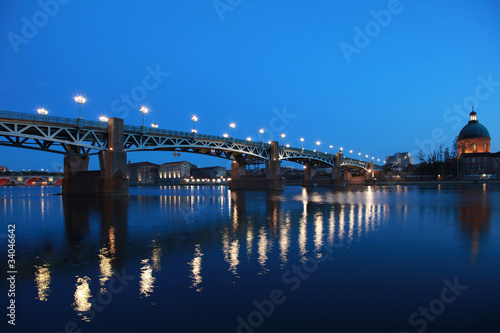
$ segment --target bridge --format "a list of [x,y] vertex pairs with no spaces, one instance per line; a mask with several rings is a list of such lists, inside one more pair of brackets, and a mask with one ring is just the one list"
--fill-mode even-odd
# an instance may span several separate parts
[[63,176],[59,175],[50,175],[46,173],[41,173],[39,174],[35,173],[25,174],[23,173],[11,175],[5,175],[0,173],[0,186],[7,185],[26,185],[26,186],[42,184],[45,185],[61,185],[63,180]]
[[[175,151],[209,155],[234,161],[232,165],[230,189],[249,188],[283,188],[284,184],[281,175],[281,161],[297,162],[305,167],[304,186],[312,186],[313,170],[318,167],[332,167],[332,177],[326,182],[332,185],[340,185],[350,180],[352,172],[357,170],[364,173],[366,182],[370,182],[375,170],[382,170],[382,166],[358,159],[347,158],[340,152],[333,154],[299,148],[291,148],[279,145],[277,141],[267,143],[195,133],[127,125],[119,118],[110,118],[108,122],[91,121],[87,120],[5,111],[0,111],[0,145],[51,152],[64,155],[64,170],[63,193],[98,194],[124,194],[128,192],[127,165],[127,153],[138,151]],[[267,174],[259,179],[246,174],[246,165],[265,163]],[[88,171],[89,156],[98,155],[100,163],[100,170]]]

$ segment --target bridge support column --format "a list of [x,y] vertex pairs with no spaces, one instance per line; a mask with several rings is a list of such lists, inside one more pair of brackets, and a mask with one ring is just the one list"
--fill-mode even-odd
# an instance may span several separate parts
[[333,184],[335,186],[345,186],[345,182],[342,176],[341,157],[341,153],[336,153],[335,156],[335,164],[332,168],[332,172]]
[[352,177],[352,172],[345,170],[344,173],[344,181],[346,185],[349,184],[350,184]]
[[232,164],[231,165],[231,180],[229,184],[229,189],[233,190],[241,188],[241,179],[246,173],[246,165],[243,160],[241,155],[234,155]]
[[266,176],[268,183],[267,188],[272,189],[284,189],[284,180],[281,174],[281,162],[279,159],[279,145],[278,141],[271,141],[270,159],[266,163],[266,167],[267,171]]
[[365,183],[368,184],[372,184],[373,182],[373,176],[374,168],[373,163],[371,160],[368,165],[368,170],[365,174]]
[[308,187],[313,186],[312,179],[314,175],[314,169],[312,165],[312,164],[307,163],[304,167],[304,177],[302,181],[302,187]]
[[108,150],[99,152],[100,171],[88,171],[88,156],[84,157],[85,163],[78,162],[78,158],[83,159],[79,156],[69,155],[65,158],[65,170],[63,184],[63,194],[88,195],[128,195],[127,160],[126,152],[123,151],[123,119],[115,118],[110,118],[108,122]]
[[244,163],[244,159],[242,155],[235,155],[231,168],[231,180],[229,186],[230,190],[247,189],[284,189],[284,180],[281,175],[281,162],[279,159],[279,148],[277,140],[271,143],[270,157],[269,161],[266,161],[266,175],[246,175],[246,164]]

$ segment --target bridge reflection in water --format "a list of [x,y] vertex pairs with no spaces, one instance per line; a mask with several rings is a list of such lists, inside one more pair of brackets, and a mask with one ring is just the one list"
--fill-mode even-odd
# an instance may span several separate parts
[[[92,323],[95,316],[91,310],[95,302],[103,302],[118,289],[124,289],[127,303],[142,302],[152,299],[155,303],[166,297],[193,297],[227,289],[227,284],[248,286],[248,281],[258,278],[272,280],[294,265],[320,259],[333,251],[328,260],[340,260],[351,249],[367,247],[361,244],[379,237],[388,237],[386,232],[414,227],[422,218],[440,222],[443,228],[456,231],[463,236],[462,243],[470,247],[469,255],[473,264],[479,253],[481,237],[489,232],[492,214],[491,193],[484,188],[458,189],[450,194],[438,189],[415,191],[405,187],[381,188],[368,187],[354,190],[340,190],[293,188],[283,192],[265,191],[229,191],[224,186],[151,187],[135,188],[131,197],[48,197],[44,194],[41,201],[23,201],[30,207],[21,209],[29,215],[19,218],[30,221],[34,219],[30,212],[42,211],[42,221],[64,221],[64,228],[60,229],[58,241],[56,230],[49,225],[47,235],[33,235],[33,245],[22,257],[24,267],[33,267],[31,278],[36,288],[36,301],[39,305],[50,303],[54,293],[72,295],[72,302],[65,303],[83,322]],[[0,204],[4,217],[10,220],[15,214],[12,203],[5,199]],[[123,288],[114,283],[117,274],[131,276],[132,280]],[[72,280],[72,290],[67,290],[68,280]],[[33,225],[34,233],[45,232]],[[61,274],[66,275],[64,283],[60,280]],[[113,302],[112,308],[123,308]],[[355,265],[359,258],[352,257]]]
[[[271,270],[282,269],[290,262],[305,262],[310,255],[319,259],[325,247],[332,248],[347,245],[376,230],[386,221],[389,215],[389,205],[373,203],[371,190],[348,193],[319,193],[305,189],[293,197],[293,209],[283,210],[282,205],[285,199],[281,193],[272,191],[252,192],[231,192],[221,187],[180,188],[170,187],[166,196],[142,195],[130,198],[122,197],[63,197],[68,255],[69,263],[93,262],[97,252],[100,290],[91,290],[91,276],[77,276],[73,307],[88,321],[87,314],[92,299],[106,292],[107,283],[115,273],[126,266],[127,257],[140,257],[139,286],[139,297],[147,297],[155,292],[156,275],[162,268],[162,257],[181,248],[191,248],[191,256],[185,267],[185,273],[191,281],[191,288],[198,292],[203,291],[205,247],[219,246],[226,270],[236,278],[240,278],[240,265],[255,262],[259,265],[258,274],[265,274]],[[90,227],[96,217],[100,222],[98,252],[94,249]],[[143,218],[137,211],[130,217],[127,210],[131,204],[139,206],[141,212],[147,212]],[[38,283],[39,294],[48,295],[46,283]],[[50,280],[49,263],[43,265],[45,280]],[[276,254],[279,258],[277,266],[271,258]],[[130,226],[127,221],[131,218],[135,219]]]

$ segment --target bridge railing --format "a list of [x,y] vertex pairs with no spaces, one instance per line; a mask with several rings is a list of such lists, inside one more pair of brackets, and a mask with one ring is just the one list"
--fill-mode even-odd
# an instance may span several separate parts
[[[7,111],[0,110],[0,118],[12,120],[16,120],[36,122],[49,123],[61,125],[65,125],[78,126],[78,119],[69,118],[43,115],[35,114],[22,113]],[[108,126],[107,122],[93,121],[86,120],[80,119],[80,126],[85,127],[89,127],[101,129],[106,129]]]
[[[257,146],[270,147],[269,144],[255,141],[251,141],[240,139],[235,139],[212,135],[205,134],[201,134],[197,133],[195,137],[198,139],[203,139],[233,143],[241,143],[253,145]],[[191,132],[178,131],[172,130],[153,128],[144,128],[144,134],[154,134],[170,136],[175,136],[183,138],[193,138],[193,133]],[[124,125],[124,131],[129,132],[142,133],[143,129],[143,126]]]

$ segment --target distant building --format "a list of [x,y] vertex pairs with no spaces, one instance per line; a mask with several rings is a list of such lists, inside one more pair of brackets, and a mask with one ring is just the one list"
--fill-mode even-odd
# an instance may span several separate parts
[[159,175],[159,171],[160,165],[148,162],[143,162],[133,163],[129,163],[127,166],[128,170],[128,174],[130,183],[135,183],[150,184],[155,182]]
[[215,178],[226,177],[227,172],[226,168],[219,166],[215,166],[213,167],[195,168],[191,170],[191,175],[195,177],[202,178]]
[[176,179],[189,178],[191,175],[191,170],[196,169],[196,166],[186,161],[179,162],[164,163],[160,167],[159,175],[160,179]]
[[396,155],[386,157],[386,164],[391,166],[394,168],[404,168],[411,164],[413,164],[413,157],[410,153],[406,152],[399,152],[395,154]]
[[8,168],[3,166],[4,165],[0,166],[0,172],[4,172],[8,171]]
[[500,158],[500,152],[494,153],[484,152],[486,153],[466,153],[462,154],[460,159],[461,169],[461,173],[464,177],[481,178],[500,178],[499,170]]
[[500,161],[500,152],[494,153],[490,153],[490,135],[486,127],[479,123],[477,119],[477,113],[472,109],[470,115],[470,119],[467,125],[462,128],[457,139],[459,154],[460,168],[462,176],[466,178],[500,178],[500,171],[499,167]]

